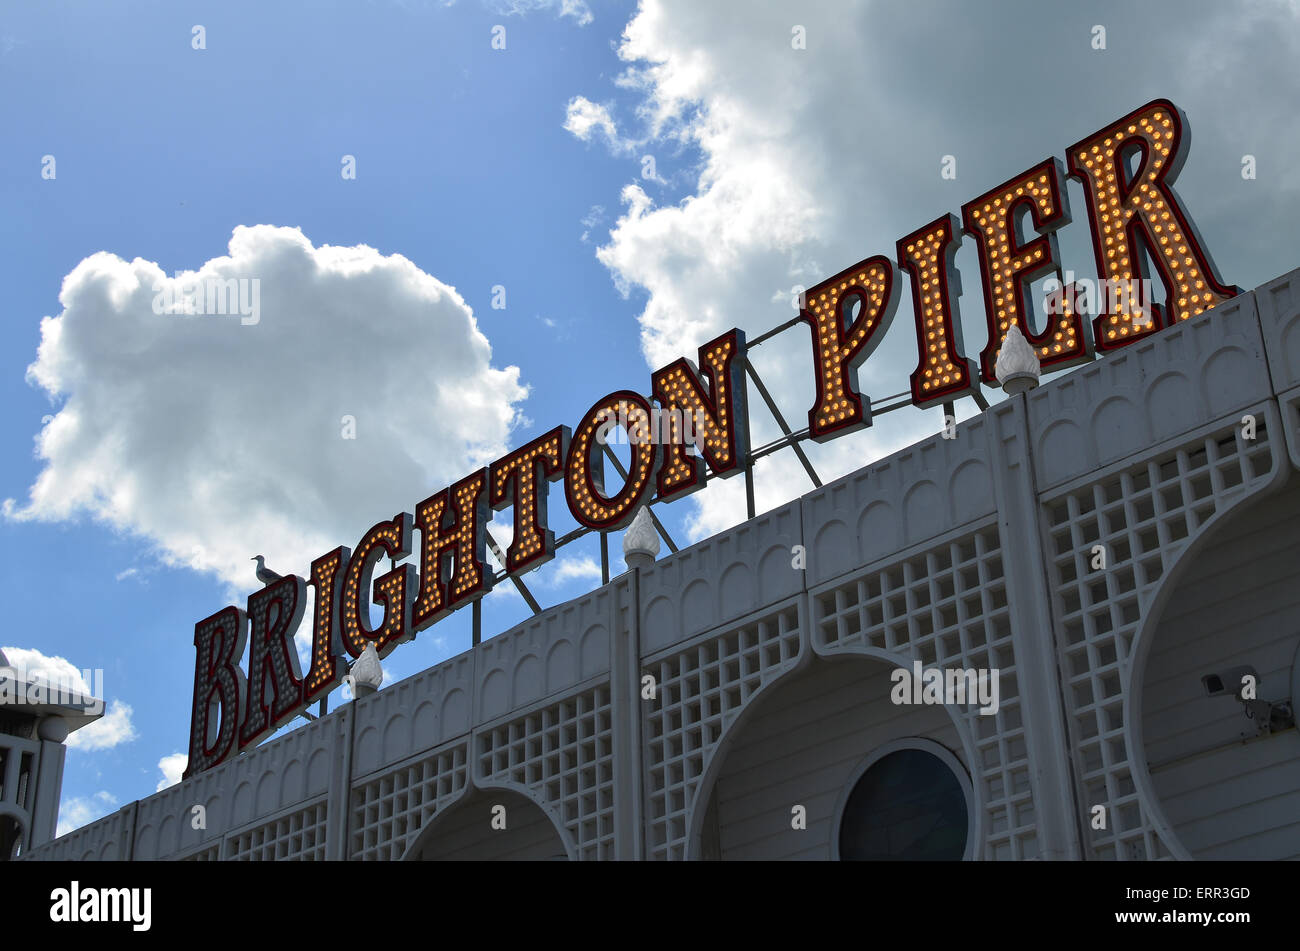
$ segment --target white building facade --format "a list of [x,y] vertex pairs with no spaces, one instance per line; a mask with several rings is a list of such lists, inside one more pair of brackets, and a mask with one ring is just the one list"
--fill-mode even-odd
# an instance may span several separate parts
[[[952,440],[937,435],[536,617],[432,668],[34,850],[35,859],[549,859],[915,858],[1020,859],[1275,858],[1300,857],[1300,736],[1294,726],[1300,603],[1300,270],[964,420]],[[895,703],[894,670],[998,671],[997,712],[980,713],[980,703]]]

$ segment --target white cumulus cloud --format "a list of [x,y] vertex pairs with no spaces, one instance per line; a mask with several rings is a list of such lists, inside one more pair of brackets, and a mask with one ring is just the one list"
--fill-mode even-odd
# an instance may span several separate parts
[[[251,555],[262,553],[273,570],[306,574],[311,559],[341,544],[352,545],[373,522],[390,517],[505,451],[525,393],[516,367],[493,367],[490,346],[460,293],[398,254],[386,255],[368,246],[316,247],[297,229],[261,225],[234,229],[227,254],[169,279],[157,263],[99,252],[80,262],[62,282],[60,314],[42,320],[40,350],[27,375],[59,407],[35,441],[42,467],[25,503],[5,503],[12,519],[62,521],[85,514],[150,542],[164,563],[214,573],[238,592],[255,586]],[[155,297],[167,289],[209,280],[259,281],[259,319],[253,324],[228,316],[155,314]]]
[[110,749],[136,738],[137,734],[132,721],[133,710],[131,706],[118,700],[112,700],[108,704],[104,715],[69,735],[66,741],[67,748],[91,751]]
[[6,646],[0,649],[12,668],[26,680],[40,682],[89,697],[93,695],[92,685],[86,681],[85,672],[63,656],[48,656],[35,649]]
[[158,762],[158,767],[162,774],[155,791],[161,791],[180,782],[185,768],[188,762],[188,754],[177,752],[162,757]]
[[[1043,17],[1039,5],[1013,0],[992,10],[964,2],[892,5],[813,0],[797,5],[755,0],[739,18],[729,5],[680,0],[641,0],[624,31],[618,53],[627,66],[614,84],[639,96],[626,115],[580,96],[571,101],[564,126],[580,138],[603,140],[620,156],[619,123],[638,119],[650,133],[645,148],[690,144],[697,159],[695,184],[682,199],[660,205],[635,182],[621,189],[622,213],[597,255],[621,292],[642,291],[641,346],[651,369],[666,364],[734,325],[756,336],[795,315],[789,300],[802,288],[874,254],[895,255],[894,241],[1044,159],[1159,95],[1171,96],[1188,113],[1196,138],[1178,188],[1228,279],[1250,287],[1296,266],[1287,213],[1300,186],[1292,157],[1300,143],[1298,127],[1281,119],[1298,87],[1290,64],[1300,49],[1300,19],[1287,4],[1191,4],[1175,19],[1160,6],[1102,3],[1086,14]],[[821,445],[804,444],[825,481],[941,430],[940,413],[909,410],[879,417],[870,430]],[[753,352],[755,362],[793,429],[803,428],[813,396],[809,329],[799,326]],[[898,313],[879,350],[859,370],[860,390],[878,401],[906,390],[917,359],[909,290],[903,278]],[[695,539],[744,518],[744,487],[739,479],[714,484],[693,498]],[[976,250],[968,238],[957,256],[966,352],[975,357],[986,341]],[[812,485],[789,449],[758,463],[759,510],[808,491]],[[1062,265],[1088,277],[1093,262],[1081,186],[1069,185],[1075,221],[1061,232]],[[1238,156],[1245,151],[1278,163],[1267,187],[1241,189]],[[750,387],[755,445],[781,434]],[[1109,23],[1112,50],[1098,53],[1090,44],[1093,23]],[[940,176],[945,155],[956,157],[957,179]],[[1016,107],[1005,107],[996,90],[1017,90]],[[976,411],[971,400],[957,404],[959,421]],[[1123,70],[1114,69],[1115,55],[1127,55]]]

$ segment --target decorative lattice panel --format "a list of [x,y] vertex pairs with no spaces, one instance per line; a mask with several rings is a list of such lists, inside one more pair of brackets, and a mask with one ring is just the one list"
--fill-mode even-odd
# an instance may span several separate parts
[[[1258,415],[1256,440],[1245,440],[1236,422],[1101,479],[1044,501],[1044,523],[1053,592],[1053,613],[1075,773],[1085,811],[1100,804],[1107,807],[1106,829],[1094,829],[1092,821],[1083,821],[1086,846],[1092,857],[1115,859],[1168,858],[1171,854],[1156,832],[1135,785],[1124,730],[1123,707],[1133,639],[1161,578],[1212,515],[1267,481],[1275,463],[1263,412]],[[1103,571],[1092,567],[1094,546],[1104,546],[1107,566]]]
[[221,848],[219,843],[202,849],[183,857],[181,861],[205,862],[212,861],[219,861],[221,857]]
[[602,684],[480,733],[479,738],[479,766],[485,783],[508,781],[532,789],[540,799],[558,806],[581,859],[612,859],[614,855],[614,803],[612,717],[609,683]]
[[1038,855],[1037,822],[1029,776],[1030,770],[1020,703],[1004,568],[996,525],[988,526],[897,562],[872,569],[847,582],[814,595],[814,647],[822,653],[874,648],[919,660],[928,668],[999,671],[999,708],[995,714],[982,715],[974,702],[958,708],[976,747],[977,762],[971,765],[979,786],[978,799],[984,809],[982,858],[991,859],[1028,859]]
[[466,788],[468,775],[467,746],[462,743],[426,756],[355,785],[351,793],[352,813],[350,852],[354,858],[362,860],[398,860],[402,858],[415,835],[439,809],[460,796]]
[[225,856],[227,860],[244,861],[321,860],[325,858],[327,803],[321,801],[264,824],[229,836],[225,844]]
[[680,859],[686,856],[688,828],[701,778],[724,730],[760,688],[794,665],[799,653],[799,620],[797,603],[726,633],[712,635],[688,648],[645,662],[642,669],[657,678],[657,703],[643,702],[645,725],[648,841],[649,857],[656,859]]

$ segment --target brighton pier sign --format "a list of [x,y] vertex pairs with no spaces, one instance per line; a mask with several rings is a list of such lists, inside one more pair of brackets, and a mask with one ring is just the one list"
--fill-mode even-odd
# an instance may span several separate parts
[[[698,364],[683,357],[651,374],[651,398],[630,390],[615,391],[596,402],[573,428],[559,426],[371,529],[352,550],[341,546],[313,560],[307,579],[290,574],[249,595],[245,611],[231,605],[196,624],[196,661],[187,777],[252,747],[340,684],[347,662],[373,644],[380,657],[454,611],[489,592],[495,575],[484,559],[489,510],[513,509],[513,536],[504,557],[506,574],[512,578],[553,558],[556,541],[546,522],[549,483],[562,480],[568,509],[584,529],[603,533],[625,526],[644,502],[675,499],[701,488],[709,477],[747,473],[752,460],[747,428],[745,336],[735,328],[698,348]],[[993,365],[1010,326],[1018,325],[1046,370],[1065,368],[1128,344],[1209,309],[1241,292],[1222,283],[1172,187],[1187,153],[1186,117],[1168,100],[1153,101],[1068,148],[1066,164],[1051,157],[962,206],[962,219],[947,213],[896,242],[896,262],[883,254],[869,257],[804,291],[798,319],[810,325],[816,397],[803,438],[823,441],[871,424],[870,403],[855,386],[856,371],[884,336],[898,304],[900,268],[910,279],[919,362],[910,379],[911,404],[924,408],[976,393],[980,382],[997,386]],[[1054,232],[1070,220],[1065,169],[1084,189],[1099,285],[1145,288],[1153,270],[1165,289],[1163,305],[1131,299],[1103,306],[1087,321],[1070,286],[1032,329],[1029,290],[1034,281],[1061,273]],[[977,361],[967,356],[960,337],[954,257],[964,232],[978,249],[988,335]],[[603,453],[612,426],[628,433],[630,464],[616,493],[608,494]],[[301,675],[293,639],[305,609],[307,585],[315,591],[310,668]],[[406,563],[374,578],[380,559],[407,559],[418,531],[418,566]],[[1023,241],[1016,223],[1026,212],[1033,238]],[[371,624],[371,603],[382,607],[382,624]],[[247,674],[239,667],[247,646]]]

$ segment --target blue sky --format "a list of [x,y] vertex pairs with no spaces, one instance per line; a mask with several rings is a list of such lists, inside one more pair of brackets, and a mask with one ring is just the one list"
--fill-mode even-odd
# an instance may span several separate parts
[[[962,5],[754,3],[745,14],[673,0],[629,2],[322,3],[318,4],[48,3],[7,7],[0,19],[0,210],[0,276],[9,293],[1,318],[0,497],[15,500],[1,521],[0,582],[12,608],[4,644],[105,671],[104,691],[117,717],[96,748],[72,748],[64,780],[65,826],[154,792],[163,758],[186,750],[195,623],[255,587],[249,556],[264,551],[275,569],[306,574],[308,558],[343,543],[505,450],[579,416],[607,391],[648,388],[649,372],[733,325],[755,335],[791,316],[790,291],[892,247],[895,240],[1159,95],[1182,105],[1196,134],[1178,190],[1228,281],[1249,288],[1295,267],[1297,14],[1290,3],[1101,5],[1044,19],[1034,3],[1004,3],[984,15]],[[313,284],[287,291],[256,328],[228,322],[198,338],[110,292],[138,257],[170,275],[225,257],[238,227],[298,228],[318,262],[324,246],[371,248],[375,276],[338,295]],[[936,415],[907,410],[813,453],[825,477],[840,475],[940,428]],[[743,489],[736,479],[660,511],[680,544],[721,529],[743,515]],[[810,405],[806,338],[793,333],[755,359],[795,427]],[[893,330],[860,378],[876,399],[905,390],[915,356],[906,291]],[[384,661],[390,678],[406,677],[469,646],[468,611],[429,630]],[[588,540],[527,579],[545,606],[599,584]],[[759,466],[761,509],[808,489],[788,451]],[[983,345],[978,273],[969,240],[958,257],[968,352]],[[239,246],[271,286],[294,239],[265,230]],[[1060,235],[1065,265],[1086,276],[1092,267],[1081,190],[1071,184],[1075,222]],[[393,255],[461,295],[423,313]],[[485,601],[485,635],[523,620],[528,608],[508,591]],[[326,435],[340,411],[355,414],[364,437],[352,448]],[[34,379],[44,317],[67,316]],[[573,526],[557,486],[549,509],[557,534]],[[61,415],[65,425],[38,456],[34,440]],[[756,443],[775,435],[771,421],[755,420]],[[956,180],[938,174],[945,155],[957,157]],[[1258,176],[1242,178],[1243,155],[1257,158]],[[1095,24],[1107,26],[1107,48],[1090,43]],[[506,309],[491,308],[493,286],[506,288]],[[793,27],[806,28],[807,49],[792,48]],[[206,49],[191,48],[194,25],[204,26]],[[505,26],[506,49],[492,49],[495,25]],[[339,174],[346,155],[355,157],[356,179]],[[31,494],[46,472],[51,491]]]
[[[518,365],[531,394],[510,445],[577,417],[604,392],[649,379],[636,337],[636,301],[622,298],[582,237],[594,208],[609,201],[640,166],[577,140],[562,128],[570,95],[620,68],[612,46],[631,8],[621,3],[588,25],[544,11],[508,16],[477,5],[338,4],[310,12],[250,2],[210,7],[130,2],[117,8],[70,3],[9,9],[4,19],[0,81],[9,92],[0,107],[9,147],[0,152],[0,202],[9,221],[0,238],[4,281],[15,291],[4,310],[0,385],[10,411],[0,416],[2,495],[23,499],[42,466],[30,448],[44,416],[59,408],[24,378],[40,341],[40,317],[57,314],[60,281],[81,259],[99,250],[156,261],[168,274],[222,255],[235,225],[262,223],[300,227],[316,246],[366,244],[385,254],[398,252],[462,293],[491,342],[493,366]],[[0,576],[14,608],[7,644],[67,658],[79,669],[104,668],[107,697],[130,705],[134,739],[100,751],[71,750],[63,799],[86,799],[105,789],[120,803],[154,791],[160,758],[185,748],[193,666],[192,625],[227,603],[228,586],[212,574],[159,564],[153,544],[82,514],[58,523],[6,521]],[[420,639],[384,663],[391,676],[405,676],[468,646],[468,611]],[[485,630],[502,630],[528,613],[518,598],[494,598],[486,606]],[[544,604],[570,597],[592,585],[589,573],[537,587]],[[490,309],[491,287],[507,288],[506,310]],[[206,50],[191,49],[193,24],[206,27]],[[491,28],[506,26],[506,50],[491,49]],[[356,156],[356,180],[339,175],[343,155]],[[53,182],[38,174],[46,153],[57,162]],[[551,506],[557,528],[567,524],[562,498]],[[414,506],[414,496],[385,501],[390,511]]]

